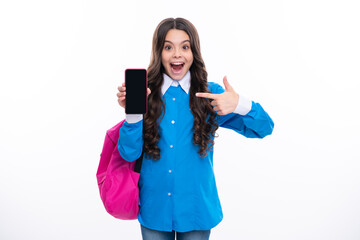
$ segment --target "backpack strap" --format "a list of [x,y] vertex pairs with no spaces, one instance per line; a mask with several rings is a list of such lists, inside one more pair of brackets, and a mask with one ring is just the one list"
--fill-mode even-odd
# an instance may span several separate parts
[[137,159],[135,165],[134,172],[140,173],[142,165],[143,157],[144,152],[142,152],[141,156]]

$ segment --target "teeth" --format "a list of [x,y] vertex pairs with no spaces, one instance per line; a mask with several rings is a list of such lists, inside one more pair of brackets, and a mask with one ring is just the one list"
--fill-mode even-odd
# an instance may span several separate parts
[[184,63],[172,63],[172,65],[182,65]]

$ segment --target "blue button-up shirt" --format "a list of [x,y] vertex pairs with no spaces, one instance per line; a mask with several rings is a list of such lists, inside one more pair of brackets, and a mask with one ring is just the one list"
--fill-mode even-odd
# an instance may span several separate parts
[[[195,230],[208,230],[219,224],[223,217],[222,211],[216,185],[213,167],[213,149],[209,150],[206,158],[201,158],[198,152],[199,147],[192,143],[193,135],[193,117],[189,105],[189,94],[179,85],[175,87],[170,85],[162,97],[165,104],[165,114],[160,123],[159,129],[160,139],[158,143],[161,155],[160,160],[154,160],[144,156],[139,180],[140,196],[140,212],[138,217],[139,223],[148,228],[161,231],[173,231],[183,232]],[[245,115],[234,113],[219,116],[219,126],[231,129],[247,137],[255,138],[262,138],[271,133],[274,125],[271,119],[258,103],[251,102],[251,110]],[[120,132],[118,148],[121,155],[126,161],[133,161],[139,158],[142,152],[143,140],[143,120],[134,123],[124,122]],[[209,82],[209,90],[213,93],[219,94],[225,91],[219,84]]]

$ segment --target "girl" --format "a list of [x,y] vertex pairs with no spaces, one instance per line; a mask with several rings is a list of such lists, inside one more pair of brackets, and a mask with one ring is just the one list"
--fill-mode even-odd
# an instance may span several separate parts
[[[225,90],[218,84],[211,82],[207,82],[207,74],[200,50],[200,44],[198,34],[195,28],[188,20],[181,18],[168,18],[159,23],[153,36],[151,59],[148,69],[148,113],[143,115],[126,115],[126,119],[120,131],[118,146],[121,157],[130,162],[136,160],[144,153],[139,183],[140,193],[140,212],[138,218],[140,223],[143,239],[154,239],[158,240],[167,239],[180,239],[202,240],[209,239],[210,230],[222,221],[223,215],[217,191],[213,169],[213,149],[215,133],[219,126],[231,129],[247,137],[254,138],[262,138],[272,133],[274,124],[272,120],[259,104],[239,96],[230,85],[225,76],[223,80]],[[125,108],[126,87],[124,82],[117,93],[119,105]]]

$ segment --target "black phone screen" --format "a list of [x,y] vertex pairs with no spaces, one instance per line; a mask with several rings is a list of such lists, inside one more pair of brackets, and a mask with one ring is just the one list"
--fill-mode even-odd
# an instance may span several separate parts
[[125,72],[126,97],[126,101],[125,110],[126,114],[145,114],[147,111],[147,73],[145,69],[126,69]]

